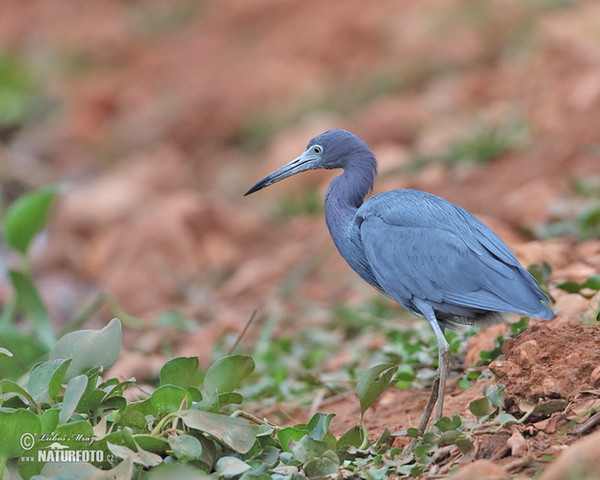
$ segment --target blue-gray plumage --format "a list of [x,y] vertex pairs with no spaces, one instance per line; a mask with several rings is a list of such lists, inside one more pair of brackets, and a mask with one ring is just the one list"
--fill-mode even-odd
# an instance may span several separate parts
[[501,312],[524,314],[548,319],[554,316],[552,311],[542,303],[549,300],[501,239],[469,212],[435,195],[410,189],[396,190],[374,195],[364,203],[364,198],[372,189],[377,171],[376,159],[364,142],[345,130],[330,130],[312,139],[302,155],[269,175],[248,190],[247,195],[297,173],[307,170],[343,168],[343,173],[332,180],[325,196],[325,217],[331,235],[338,250],[348,263],[364,280],[411,312],[425,317],[431,324],[439,344],[439,366],[431,397],[419,427],[420,431],[424,431],[434,406],[437,402],[436,419],[442,417],[443,399],[449,356],[449,346],[443,334],[443,328],[459,324],[484,325],[501,320]]

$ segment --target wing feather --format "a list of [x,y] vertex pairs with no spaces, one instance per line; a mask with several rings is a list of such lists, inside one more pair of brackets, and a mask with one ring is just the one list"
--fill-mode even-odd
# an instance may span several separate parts
[[501,239],[468,212],[440,198],[423,192],[400,190],[374,196],[357,211],[357,221],[365,255],[378,282],[388,295],[414,312],[413,298],[427,301],[440,311],[453,312],[456,306],[491,311],[547,315],[549,311],[539,301],[547,299]]

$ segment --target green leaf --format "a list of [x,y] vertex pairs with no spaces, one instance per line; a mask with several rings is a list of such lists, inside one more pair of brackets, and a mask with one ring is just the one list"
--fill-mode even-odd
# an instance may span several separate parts
[[396,375],[396,379],[399,380],[409,382],[413,381],[415,378],[415,372],[411,365],[407,364],[400,364],[398,368]]
[[190,435],[184,434],[179,435],[170,435],[168,438],[168,442],[170,446],[173,456],[185,462],[201,458],[203,450],[202,445],[198,439]]
[[552,269],[550,265],[547,262],[543,261],[542,262],[529,265],[528,269],[527,269],[530,274],[534,277],[538,284],[546,284],[550,277]]
[[466,454],[470,452],[474,449],[474,446],[470,439],[465,437],[466,438],[460,438],[456,440],[455,444],[458,448],[461,453]]
[[104,371],[113,365],[117,358],[121,347],[121,322],[115,318],[100,330],[80,330],[69,333],[60,338],[50,353],[50,359],[71,358],[72,362],[65,376],[66,381],[97,366],[102,366]]
[[144,479],[151,480],[170,480],[174,479],[183,480],[198,480],[212,478],[202,471],[189,464],[179,463],[163,463],[157,467],[152,469]]
[[147,431],[147,426],[148,422],[145,417],[140,411],[130,408],[126,408],[115,415],[114,419],[114,423],[122,427],[127,427],[131,428],[135,432],[142,432]]
[[61,433],[63,437],[65,437],[67,442],[75,442],[75,446],[79,449],[79,442],[82,440],[76,440],[79,438],[89,438],[94,436],[93,428],[90,422],[86,420],[79,420],[75,421],[71,421],[63,424],[59,424],[56,428],[56,432]]
[[34,476],[35,480],[57,480],[55,479],[68,480],[86,479],[93,480],[129,480],[134,477],[132,458],[126,458],[112,469],[108,470],[103,470],[88,463],[78,462],[70,463],[60,462],[48,462],[43,468],[40,475]]
[[71,417],[75,411],[85,391],[88,384],[88,377],[85,375],[79,375],[69,380],[65,389],[61,410],[59,416],[59,423],[66,423]]
[[10,380],[5,379],[0,381],[0,398],[4,400],[17,396],[27,405],[37,408],[36,403],[29,393],[15,382]]
[[279,462],[280,454],[281,453],[280,449],[272,445],[266,445],[260,453],[252,458],[253,460],[257,460],[261,462],[265,465],[272,468]]
[[495,420],[495,423],[497,423],[503,426],[508,426],[510,425],[519,423],[519,421],[512,415],[505,412],[501,412]]
[[483,392],[490,401],[491,405],[495,408],[504,408],[504,393],[505,385],[490,385],[483,388]]
[[219,459],[216,464],[216,472],[222,477],[226,479],[230,479],[237,476],[250,469],[251,466],[239,459],[235,457],[229,456],[224,456]]
[[179,412],[179,416],[188,427],[210,434],[239,453],[244,453],[248,452],[255,442],[258,429],[257,426],[249,424],[245,419],[196,410],[185,410]]
[[566,281],[556,285],[556,287],[565,291],[569,293],[579,293],[582,287],[579,283],[572,281]]
[[162,368],[159,377],[161,385],[169,384],[181,387],[186,389],[198,383],[199,378],[198,357],[179,357],[169,360]]
[[140,448],[144,450],[155,452],[159,452],[163,453],[167,451],[170,447],[168,442],[160,438],[154,437],[150,435],[144,434],[134,435],[133,437],[135,441]]
[[294,458],[303,463],[317,457],[321,457],[328,449],[327,444],[324,442],[314,440],[308,436],[303,436],[300,440],[292,449],[294,456]]
[[434,425],[441,432],[446,432],[456,430],[462,426],[462,421],[461,417],[456,413],[453,418],[445,417],[440,418]]
[[43,363],[34,369],[30,376],[28,383],[28,390],[35,401],[39,405],[43,404],[52,405],[56,402],[58,393],[61,386],[67,370],[72,359],[56,359]]
[[206,374],[204,381],[204,388],[207,393],[215,392],[220,393],[232,392],[254,371],[255,365],[251,357],[244,355],[231,355],[220,359],[211,365]]
[[168,413],[175,412],[181,409],[188,409],[192,402],[189,393],[185,389],[171,385],[164,385],[155,390],[150,397],[152,405],[156,410],[162,413]]
[[455,444],[460,438],[465,438],[465,434],[463,432],[456,430],[449,430],[443,432],[439,437],[436,442],[439,447],[442,447]]
[[322,441],[328,432],[329,425],[335,414],[331,413],[331,414],[316,413],[311,419],[307,425],[307,429],[310,437],[314,440]]
[[483,397],[475,400],[469,403],[469,409],[476,417],[480,418],[486,416],[490,414],[492,410],[492,405],[490,401],[487,397]]
[[243,396],[236,392],[231,392],[218,395],[218,402],[221,407],[225,405],[239,405],[243,403]]
[[583,288],[588,288],[594,290],[600,290],[600,274],[596,274],[591,276],[583,283]]
[[361,416],[367,410],[392,383],[392,378],[398,367],[390,363],[385,363],[374,366],[360,376],[357,384],[356,391],[359,398],[361,409]]
[[107,446],[113,455],[119,458],[125,459],[129,458],[136,464],[142,465],[144,467],[152,467],[162,463],[162,457],[156,454],[142,450],[134,451],[126,446],[122,445],[117,445],[107,442]]
[[1,347],[0,348],[0,356],[2,356],[13,357],[12,351],[11,353],[8,349]]
[[52,408],[54,409],[49,409],[45,411],[40,417],[42,428],[42,433],[49,434],[55,431],[58,425],[59,410]]
[[581,290],[585,289],[600,290],[600,274],[596,274],[591,276],[583,282],[579,283],[572,281],[566,281],[561,283],[557,285],[557,287],[569,293],[580,293]]
[[351,447],[359,448],[362,444],[364,437],[364,431],[358,424],[349,430],[340,437],[337,442],[336,448],[339,450],[344,450]]
[[291,427],[287,427],[282,429],[277,432],[277,437],[280,445],[282,449],[286,452],[292,452],[289,444],[291,440],[298,441],[303,437],[308,435],[306,428]]
[[24,409],[16,409],[0,408],[0,464],[2,464],[8,459],[18,457],[33,448],[41,432],[41,424],[39,418],[31,411]]
[[16,308],[23,312],[26,319],[32,324],[40,339],[46,347],[51,348],[55,342],[55,338],[49,315],[38,291],[30,276],[23,272],[15,270],[10,270],[9,275],[11,282],[16,293]]
[[37,233],[43,229],[46,222],[47,216],[57,192],[57,188],[47,188],[24,194],[20,197],[11,205],[6,213],[4,221],[4,236],[7,242],[10,246],[23,254],[26,254],[31,242]]
[[304,468],[305,473],[309,478],[322,477],[327,477],[336,474],[339,468],[339,460],[337,456],[334,452],[328,451],[321,457],[312,459],[305,463]]

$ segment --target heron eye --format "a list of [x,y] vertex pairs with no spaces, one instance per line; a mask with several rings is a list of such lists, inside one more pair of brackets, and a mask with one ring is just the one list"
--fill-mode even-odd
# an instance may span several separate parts
[[319,154],[321,153],[323,149],[322,148],[321,146],[317,145],[316,144],[313,148],[314,153]]

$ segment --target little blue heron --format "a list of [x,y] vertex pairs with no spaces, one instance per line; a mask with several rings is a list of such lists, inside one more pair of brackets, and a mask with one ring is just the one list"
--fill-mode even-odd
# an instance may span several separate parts
[[363,140],[344,130],[337,129],[328,131],[312,139],[299,157],[265,177],[248,190],[247,195],[297,173],[314,169],[343,169],[343,173],[332,180],[325,195],[325,219],[334,243],[349,265],[367,282],[414,314],[425,317],[429,321],[438,343],[439,361],[432,392],[419,427],[420,434],[424,432],[434,407],[437,403],[435,420],[441,419],[450,350],[443,332],[445,328],[460,325],[486,325],[502,320],[502,313],[515,313],[549,319],[555,315],[543,302],[550,301],[501,239],[469,212],[435,195],[410,189],[400,189],[374,195],[364,202],[365,197],[372,189],[377,171],[377,161]]

